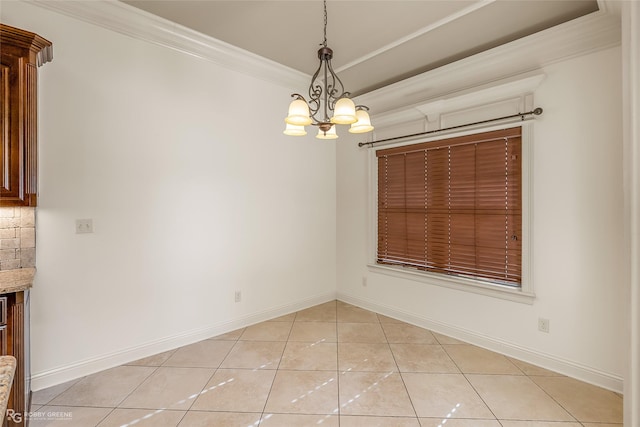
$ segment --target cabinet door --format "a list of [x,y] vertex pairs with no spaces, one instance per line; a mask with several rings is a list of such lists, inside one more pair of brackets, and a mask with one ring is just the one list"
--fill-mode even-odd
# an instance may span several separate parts
[[0,23],[0,97],[0,135],[2,139],[0,146],[0,206],[36,206],[37,180],[37,67],[53,59],[52,43],[36,34]]
[[8,299],[5,295],[0,298],[0,355],[7,355],[8,348],[7,339],[8,341],[7,328],[7,319]]
[[20,154],[18,145],[12,136],[12,131],[17,128],[16,115],[11,112],[14,100],[11,99],[11,89],[13,84],[18,80],[15,72],[17,68],[17,59],[3,55],[0,67],[0,128],[2,139],[2,143],[0,147],[0,196],[2,199],[9,198],[15,198],[18,196],[16,185],[19,180],[19,170],[20,166],[19,159]]
[[7,355],[7,329],[6,325],[2,325],[1,327],[0,325],[0,353],[3,355]]
[[0,64],[0,133],[3,141],[0,147],[0,206],[35,206],[36,198],[36,174],[37,168],[35,146],[36,129],[37,121],[35,84],[37,76],[35,66],[25,62],[25,58],[2,54]]

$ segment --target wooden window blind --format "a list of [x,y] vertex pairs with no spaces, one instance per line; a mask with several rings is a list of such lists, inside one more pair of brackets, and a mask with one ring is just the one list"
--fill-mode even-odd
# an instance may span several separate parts
[[406,266],[437,273],[475,278],[512,286],[521,286],[521,232],[522,226],[521,127],[513,128],[381,150],[376,151],[378,166],[378,226],[377,263]]

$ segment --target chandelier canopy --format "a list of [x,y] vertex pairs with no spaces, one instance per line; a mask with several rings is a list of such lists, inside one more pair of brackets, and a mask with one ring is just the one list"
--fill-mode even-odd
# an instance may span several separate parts
[[319,127],[316,137],[320,139],[338,139],[335,124],[350,124],[349,133],[365,133],[373,130],[368,113],[368,107],[361,105],[356,106],[350,98],[350,93],[345,91],[343,84],[332,68],[331,61],[333,54],[333,50],[327,46],[327,13],[326,0],[324,0],[324,39],[318,52],[320,63],[312,78],[308,91],[308,102],[302,95],[295,93],[291,95],[294,99],[289,106],[288,115],[285,119],[286,127],[284,134],[294,136],[302,136],[307,134],[304,126],[311,125]]

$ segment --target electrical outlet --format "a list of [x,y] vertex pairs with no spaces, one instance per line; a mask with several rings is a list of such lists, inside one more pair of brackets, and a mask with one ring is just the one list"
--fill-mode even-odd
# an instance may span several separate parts
[[362,285],[363,287],[367,287],[367,278],[368,277],[364,276],[362,278]]
[[549,319],[541,318],[539,318],[538,321],[538,327],[539,331],[547,333],[549,333],[550,323]]
[[241,291],[235,291],[235,301],[236,303],[241,302],[242,298],[242,296]]
[[92,219],[76,219],[75,224],[76,235],[77,234],[82,234],[93,233],[93,224]]

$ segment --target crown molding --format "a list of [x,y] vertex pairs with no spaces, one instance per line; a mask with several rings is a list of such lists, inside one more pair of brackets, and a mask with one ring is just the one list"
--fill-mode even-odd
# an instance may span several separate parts
[[379,116],[398,114],[408,105],[413,106],[449,97],[453,94],[479,87],[514,76],[538,70],[545,66],[571,58],[619,45],[621,40],[621,25],[620,18],[603,7],[601,10],[469,57],[359,96],[357,102],[371,107],[370,115],[377,122]]
[[28,3],[138,39],[142,40],[210,61],[223,67],[266,81],[289,88],[306,87],[311,76],[214,38],[151,14],[119,1],[112,0],[82,1],[27,0]]

